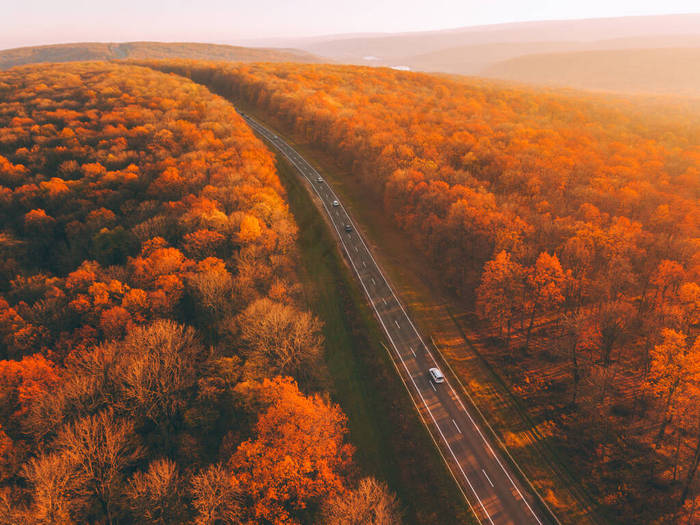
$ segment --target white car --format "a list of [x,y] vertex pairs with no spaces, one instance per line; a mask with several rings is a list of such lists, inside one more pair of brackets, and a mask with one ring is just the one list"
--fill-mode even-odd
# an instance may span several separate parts
[[332,206],[334,207],[338,207],[339,205],[339,201],[335,200],[332,202]]
[[316,182],[320,183],[324,182],[323,181],[322,177],[318,176],[320,177],[317,177]]
[[432,381],[437,384],[442,383],[445,381],[445,377],[439,368],[433,367],[435,368],[430,368],[429,371]]

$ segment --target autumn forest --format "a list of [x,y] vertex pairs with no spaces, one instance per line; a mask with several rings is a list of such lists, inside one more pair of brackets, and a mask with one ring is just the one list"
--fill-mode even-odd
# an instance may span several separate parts
[[[330,378],[324,324],[304,289],[300,233],[279,159],[236,111],[242,107],[293,141],[308,144],[370,202],[427,267],[426,276],[462,315],[470,337],[513,397],[523,404],[538,434],[566,464],[605,522],[693,525],[700,517],[700,112],[669,99],[558,91],[469,78],[356,66],[290,63],[233,63],[184,60],[127,60],[20,66],[0,72],[0,525],[27,524],[388,524],[436,522],[440,506],[416,518],[394,486],[360,463],[351,431],[353,413],[340,402]],[[555,486],[532,475],[548,506],[566,515]],[[400,389],[390,361],[382,362]],[[518,439],[508,441],[517,458]]]
[[397,504],[381,482],[356,476],[344,413],[320,391],[315,374],[323,344],[318,320],[304,308],[296,275],[296,227],[270,155],[229,104],[187,80],[136,67],[96,64],[20,68],[0,75],[0,222],[3,226],[0,242],[0,396],[0,523],[297,523],[343,513],[348,500],[374,503],[355,506],[391,523]]

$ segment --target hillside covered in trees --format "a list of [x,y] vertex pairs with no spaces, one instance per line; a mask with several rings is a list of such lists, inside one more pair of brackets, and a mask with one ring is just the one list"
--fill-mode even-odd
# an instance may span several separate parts
[[397,503],[385,486],[370,478],[359,480],[343,412],[318,390],[317,366],[324,344],[318,320],[304,308],[296,272],[296,229],[270,154],[228,103],[192,82],[139,67],[96,63],[16,68],[0,75],[0,524],[139,523],[351,523],[392,523],[397,521]]
[[647,108],[637,99],[558,94],[379,69],[338,66],[173,64],[157,63],[151,66],[191,77],[216,92],[255,107],[280,129],[317,145],[353,173],[354,181],[383,204],[386,217],[408,234],[446,286],[481,318],[472,327],[489,348],[488,359],[506,372],[513,387],[526,402],[544,434],[566,455],[611,517],[622,523],[694,523],[698,516],[698,466],[700,460],[700,128],[696,114]]
[[0,51],[0,69],[7,69],[14,66],[38,63],[52,63],[97,60],[142,59],[173,59],[214,60],[238,62],[318,62],[322,60],[307,52],[290,49],[256,48],[213,44],[191,43],[141,42],[109,43],[95,42],[91,43],[74,43],[24,47],[4,50]]

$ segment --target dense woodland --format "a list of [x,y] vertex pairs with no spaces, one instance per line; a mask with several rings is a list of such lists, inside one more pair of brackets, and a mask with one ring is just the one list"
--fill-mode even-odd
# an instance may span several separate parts
[[565,453],[611,518],[622,523],[696,523],[700,518],[699,480],[700,440],[700,127],[697,114],[648,112],[639,100],[541,92],[472,81],[361,67],[298,65],[223,65],[180,62],[152,64],[159,69],[187,75],[220,94],[254,105],[281,129],[318,145],[353,172],[356,182],[383,202],[386,215],[412,238],[446,286],[481,318],[473,328],[490,346],[489,358],[498,365],[540,422],[542,432]]
[[270,155],[228,103],[188,80],[133,66],[87,63],[74,65],[23,67],[0,73],[0,524],[134,523],[193,524],[286,523],[396,523],[398,504],[382,483],[370,478],[359,479],[343,413],[319,388],[318,372],[324,344],[318,320],[304,308],[296,273],[296,229]]

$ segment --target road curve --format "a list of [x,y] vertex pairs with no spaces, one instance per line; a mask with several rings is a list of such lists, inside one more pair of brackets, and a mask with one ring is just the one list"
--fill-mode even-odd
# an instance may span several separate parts
[[282,154],[308,183],[320,200],[336,232],[345,253],[358,278],[393,349],[393,358],[411,394],[460,489],[479,523],[492,525],[513,524],[544,524],[549,522],[534,504],[535,497],[525,489],[511,472],[510,468],[470,412],[448,379],[439,385],[431,381],[428,370],[439,365],[392,289],[340,200],[329,185],[309,163],[284,140],[248,115],[241,113],[251,128]]

